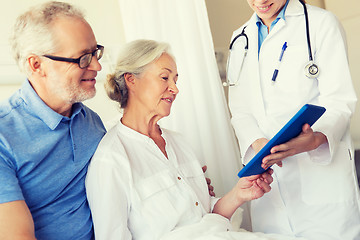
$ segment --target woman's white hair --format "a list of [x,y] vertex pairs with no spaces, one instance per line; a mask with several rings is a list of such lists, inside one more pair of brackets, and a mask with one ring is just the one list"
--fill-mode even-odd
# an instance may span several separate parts
[[146,66],[160,58],[163,53],[166,53],[170,55],[174,58],[170,52],[170,48],[169,44],[152,40],[141,39],[130,42],[123,46],[118,57],[118,60],[115,71],[107,76],[107,80],[105,86],[109,98],[115,101],[120,103],[120,108],[125,108],[127,104],[128,98],[128,91],[124,76],[125,73],[130,73],[135,75],[139,75],[145,70]]
[[31,8],[26,12],[18,17],[15,23],[12,35],[10,41],[14,57],[21,71],[29,76],[30,71],[26,62],[29,55],[34,54],[40,56],[54,52],[57,50],[57,43],[53,36],[53,23],[56,18],[64,16],[84,19],[84,15],[81,11],[70,4],[62,2],[52,1]]

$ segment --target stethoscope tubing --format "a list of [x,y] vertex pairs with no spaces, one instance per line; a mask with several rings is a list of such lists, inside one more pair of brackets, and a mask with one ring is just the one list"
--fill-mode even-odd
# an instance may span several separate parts
[[313,61],[313,57],[312,54],[310,38],[309,23],[308,13],[306,5],[303,1],[301,1],[299,2],[303,5],[305,18],[306,30],[307,41],[308,49],[309,61]]
[[245,32],[245,30],[247,26],[245,26],[240,34],[239,34],[233,39],[231,43],[230,42],[229,50],[232,50],[233,45],[239,37],[243,36],[247,39],[246,40],[245,50],[248,50],[248,37]]

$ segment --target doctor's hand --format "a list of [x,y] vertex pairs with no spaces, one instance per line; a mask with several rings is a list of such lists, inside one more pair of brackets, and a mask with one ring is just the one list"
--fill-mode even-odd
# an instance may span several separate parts
[[[269,141],[268,139],[264,138],[260,138],[253,142],[254,143],[250,146],[254,149],[255,153],[258,153]],[[281,161],[277,161],[276,164],[280,167],[282,167],[282,161],[280,160]],[[267,167],[265,168],[262,166],[264,169],[267,169]]]
[[320,132],[314,132],[311,128],[309,124],[304,124],[302,128],[302,133],[298,136],[283,144],[275,146],[270,150],[271,154],[267,156],[263,159],[262,167],[265,169],[271,166],[275,163],[279,165],[279,164],[284,158],[295,155],[299,153],[306,152],[313,150],[317,148],[322,144],[327,142],[326,136]]
[[256,140],[252,143],[252,145],[251,146],[255,152],[256,153],[258,153],[269,141],[268,139],[264,138],[260,138]]

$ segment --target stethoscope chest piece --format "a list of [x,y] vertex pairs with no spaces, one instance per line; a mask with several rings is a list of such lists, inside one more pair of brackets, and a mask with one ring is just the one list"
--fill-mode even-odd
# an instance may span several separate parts
[[305,70],[305,74],[308,78],[312,78],[313,79],[318,77],[319,73],[319,69],[317,65],[312,61],[310,61],[305,67],[304,72]]

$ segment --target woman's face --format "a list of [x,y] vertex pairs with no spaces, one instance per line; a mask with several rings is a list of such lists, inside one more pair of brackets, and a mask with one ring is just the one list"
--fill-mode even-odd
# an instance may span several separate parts
[[178,78],[177,67],[175,62],[171,56],[164,52],[159,59],[148,65],[140,76],[135,77],[134,83],[133,99],[135,99],[137,106],[137,111],[142,111],[143,113],[152,117],[156,116],[159,119],[169,115],[172,104],[179,91],[176,84]]
[[281,10],[285,4],[287,0],[247,0],[249,5],[256,13],[263,22],[268,28],[271,24],[276,18],[278,14]]

